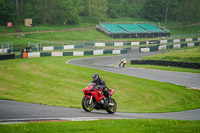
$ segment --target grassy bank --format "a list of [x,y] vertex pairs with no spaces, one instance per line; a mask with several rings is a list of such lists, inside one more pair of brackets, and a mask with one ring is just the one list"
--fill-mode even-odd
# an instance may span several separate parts
[[[78,31],[70,31],[58,32],[40,33],[34,33],[26,34],[23,36],[20,34],[5,36],[0,35],[0,42],[8,42],[13,41],[13,44],[14,48],[18,48],[27,46],[28,44],[28,42],[35,43],[42,41],[40,42],[45,42],[45,41],[49,42],[50,47],[52,44],[52,42],[54,42],[62,44],[62,42],[66,42],[70,44],[70,45],[74,43],[72,42],[76,42],[80,41],[81,43],[77,43],[79,44],[83,43],[84,41],[89,42],[87,41],[94,42],[102,42],[127,41],[131,42],[132,41],[140,41],[155,40],[159,38],[131,38],[133,39],[127,38],[123,38],[113,39],[106,35],[101,33],[94,29],[90,29],[92,30]],[[198,36],[184,36],[183,38],[187,38],[196,37]],[[180,36],[176,38],[182,38]]]
[[2,26],[0,26],[0,33],[14,33],[15,31],[16,30],[12,27]]
[[0,98],[5,99],[10,99],[20,101],[60,106],[81,108],[81,99],[83,98],[83,94],[82,90],[91,80],[91,75],[94,73],[99,73],[106,82],[108,87],[117,91],[113,96],[116,100],[118,104],[118,111],[125,112],[169,112],[187,110],[191,109],[200,108],[198,101],[200,96],[200,91],[188,89],[184,87],[175,85],[168,83],[159,82],[128,76],[113,73],[82,67],[66,64],[66,61],[78,57],[42,57],[38,58],[26,59],[6,60],[0,62]]
[[32,34],[28,34],[27,33],[26,38],[42,40],[57,41],[68,41],[75,40],[73,41],[87,40],[91,41],[98,40],[111,40],[109,39],[113,40],[111,38],[101,33],[94,29],[90,30],[80,31],[70,31],[60,32],[46,33]]
[[20,124],[4,125],[0,125],[0,129],[2,132],[11,133],[19,132],[22,133],[30,133],[28,132],[37,133],[39,132],[44,133],[56,133],[65,132],[69,133],[74,132],[81,132],[79,133],[85,132],[106,133],[114,133],[118,132],[123,133],[128,133],[132,132],[137,133],[161,133],[159,132],[166,133],[175,133],[173,132],[180,133],[186,132],[191,133],[198,133],[200,129],[200,121],[191,121],[169,120],[158,120],[150,119],[148,120],[101,120],[95,121],[73,122],[48,122],[34,123]]
[[199,73],[200,75],[200,70],[199,69],[195,69],[183,68],[177,67],[165,66],[151,65],[132,65],[131,62],[127,62],[126,66],[131,67],[142,68],[149,69],[153,69],[162,70],[169,71],[184,72],[195,73]]
[[[122,39],[113,39],[104,34],[101,33],[94,29],[95,30],[75,31],[67,31],[63,32],[61,31],[65,29],[78,28],[91,27],[95,27],[97,24],[90,22],[80,23],[82,24],[72,25],[65,25],[67,26],[59,25],[51,25],[47,24],[43,25],[36,25],[32,27],[25,27],[22,25],[17,26],[23,32],[25,32],[25,38],[19,35],[15,35],[11,36],[11,35],[4,36],[0,35],[0,42],[12,41],[14,42],[14,46],[17,46],[22,45],[23,47],[27,45],[30,40],[30,42],[49,41],[86,41],[84,40],[91,41],[97,41],[101,40],[106,41],[113,41],[126,40],[135,41],[150,40],[153,38],[132,39],[128,38]],[[185,29],[181,28],[176,28],[176,22],[168,22],[167,29],[169,29],[171,34],[171,36],[182,35],[199,34],[199,25],[194,26],[190,27],[186,27]],[[139,18],[119,18],[117,19],[108,19],[107,22],[119,22],[117,23],[124,22],[128,23],[143,22],[151,23],[159,26],[158,22],[153,22],[145,19]],[[11,33],[15,32],[14,28],[9,28],[5,26],[0,26],[0,33]],[[26,32],[48,31],[60,30],[60,32],[40,33],[26,34]],[[164,22],[159,22],[160,26],[164,26]],[[194,21],[188,24],[199,22],[198,21],[198,20]],[[155,38],[153,39],[157,39],[159,38]]]
[[[163,53],[150,56],[141,58],[141,60],[159,60],[176,61],[193,62],[195,62],[200,63],[200,56],[199,47],[194,47],[196,48],[190,48],[182,49],[184,48],[177,50],[166,53]],[[154,69],[170,71],[185,72],[196,73],[200,73],[200,70],[198,69],[183,68],[177,67],[164,66],[152,65],[132,65],[130,61],[129,63],[128,61],[127,66],[132,67],[144,68],[149,69]]]
[[167,53],[158,54],[146,57],[141,58],[141,60],[159,60],[174,61],[178,61],[191,62],[195,62],[200,63],[200,52],[198,47],[196,47],[194,48],[184,49],[176,51],[174,51]]
[[[92,22],[86,21],[88,22],[83,22],[79,24],[75,24],[61,25],[43,24],[35,25],[32,27],[24,27],[24,25],[14,25],[17,27],[22,31],[20,32],[33,32],[37,31],[58,30],[68,29],[75,28],[94,27],[99,24],[95,22],[90,21]],[[177,26],[177,22],[173,21],[168,21],[166,28],[170,30],[171,31],[171,35],[180,35],[195,34],[199,34],[199,25],[196,25],[188,27],[183,28],[181,27],[176,27],[181,24],[178,24]],[[111,22],[116,23],[114,22],[121,23],[151,23],[157,25],[164,26],[165,24],[165,22],[150,21],[150,20],[142,18],[134,18],[126,17],[123,17],[119,18],[109,18],[105,21],[107,22]],[[15,32],[15,29],[13,27],[1,26],[0,27],[0,33],[11,33]],[[200,22],[200,19],[195,19],[197,20],[192,20],[187,24],[189,25],[193,24],[198,23]]]
[[[196,48],[190,48],[179,50],[173,51],[171,52],[158,54],[146,57],[141,58],[141,60],[158,60],[175,61],[191,62],[195,62],[200,63],[200,56],[199,47],[194,47]],[[170,71],[187,72],[196,73],[200,73],[200,70],[198,69],[181,68],[179,67],[161,66],[155,65],[133,65],[129,62],[128,61],[127,66],[132,67],[144,68],[151,69],[165,70]]]

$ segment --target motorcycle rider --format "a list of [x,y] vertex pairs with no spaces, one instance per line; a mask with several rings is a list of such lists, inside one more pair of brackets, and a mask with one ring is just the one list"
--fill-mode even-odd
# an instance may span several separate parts
[[103,89],[103,93],[106,98],[107,98],[109,103],[111,102],[111,97],[110,96],[108,87],[106,85],[104,80],[100,78],[98,74],[93,74],[92,77],[93,80],[91,81],[97,85],[101,86]]
[[126,62],[126,58],[123,58],[120,63],[119,66],[119,68],[122,63],[123,61],[124,63],[123,68],[125,66]]

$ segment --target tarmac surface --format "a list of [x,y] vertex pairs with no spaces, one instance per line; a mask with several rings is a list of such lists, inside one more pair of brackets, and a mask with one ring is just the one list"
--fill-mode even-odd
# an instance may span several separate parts
[[[121,113],[117,112],[114,114],[109,114],[105,111],[98,111],[94,110],[91,112],[86,112],[82,109],[61,107],[29,103],[20,102],[8,100],[0,100],[0,124],[4,124],[24,122],[33,121],[60,120],[71,121],[94,120],[103,119],[164,119],[187,120],[200,120],[200,109],[179,112],[161,113]],[[127,67],[123,68],[119,68],[117,65],[122,58],[126,57],[128,61],[134,59],[138,59],[142,57],[147,56],[158,53],[159,52],[143,53],[139,53],[137,47],[126,54],[122,55],[102,57],[88,58],[84,58],[72,60],[68,61],[67,63],[86,67],[98,69],[111,72],[132,76],[164,82],[167,82],[175,84],[180,85],[191,87],[196,89],[200,88],[200,84],[199,80],[200,78],[200,74],[196,74],[180,72],[175,72],[156,70],[136,68],[131,68]]]
[[109,114],[105,111],[98,111],[94,110],[91,112],[86,112],[82,109],[53,106],[30,103],[27,103],[21,102],[6,100],[0,100],[0,124],[5,123],[27,122],[32,121],[39,121],[56,120],[77,121],[91,120],[106,119],[165,119],[186,120],[200,120],[200,109],[180,112],[162,113],[123,113],[117,112],[114,114]]
[[121,59],[126,58],[127,58],[127,61],[140,59],[139,58],[151,55],[157,54],[158,52],[143,53],[139,53],[139,52],[138,48],[136,48],[126,54],[121,55],[117,56],[109,56],[86,58],[76,59],[68,61],[67,63],[86,67],[93,68],[106,71],[117,73],[131,76],[138,77],[146,79],[154,80],[158,81],[171,83],[184,86],[190,87],[196,89],[200,89],[200,74],[191,73],[185,72],[178,72],[168,71],[149,69],[139,68],[127,67],[123,68],[119,68],[118,65]]

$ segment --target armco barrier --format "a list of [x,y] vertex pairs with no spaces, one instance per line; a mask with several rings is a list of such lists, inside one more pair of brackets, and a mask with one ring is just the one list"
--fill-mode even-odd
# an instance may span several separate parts
[[65,52],[36,52],[28,53],[28,58],[37,57],[53,56],[78,56],[93,55],[97,55],[112,54],[123,54],[127,53],[127,49],[120,49],[116,50],[116,49],[114,50],[102,50],[86,51],[81,51]]
[[156,65],[167,66],[180,67],[187,68],[200,69],[200,63],[183,62],[174,61],[170,61],[156,60],[155,60],[131,60],[131,64],[141,64]]
[[139,49],[140,52],[143,53],[156,51],[161,50],[165,50],[169,49],[178,48],[190,47],[199,46],[200,44],[200,42],[196,42],[194,43],[185,43],[175,44],[165,45],[161,45],[147,46],[141,46]]
[[[34,47],[36,46],[35,44],[33,48],[32,46],[32,51],[47,51],[52,50],[50,51],[57,50],[74,49],[79,48],[96,47],[98,48],[99,47],[114,46],[112,47],[121,46],[119,47],[126,46],[136,46],[143,45],[154,44],[158,44],[158,41],[160,42],[159,44],[164,45],[168,43],[172,43],[176,44],[177,43],[181,43],[179,44],[186,42],[184,43],[195,42],[193,41],[197,42],[200,41],[200,37],[197,37],[193,38],[183,38],[167,39],[168,38],[156,40],[140,41],[130,41],[132,42],[127,41],[123,41],[119,42],[120,41],[114,42],[116,41],[110,42],[103,42],[105,41],[99,42],[87,42],[81,41],[79,45],[73,45],[73,43],[66,43],[69,45],[65,45],[61,43],[60,46],[52,46],[54,42],[55,41],[50,42],[52,41],[49,42],[49,46],[43,46],[43,43],[41,41],[37,43],[41,45],[41,47]],[[14,52],[18,52],[22,49],[18,48],[14,48],[13,51]],[[57,43],[59,43],[58,41]]]

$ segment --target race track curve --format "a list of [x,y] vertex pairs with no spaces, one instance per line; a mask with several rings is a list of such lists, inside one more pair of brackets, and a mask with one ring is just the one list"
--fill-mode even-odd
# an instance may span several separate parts
[[158,81],[171,83],[184,86],[190,87],[196,89],[200,89],[200,74],[191,73],[185,72],[180,72],[166,71],[150,69],[136,68],[130,67],[120,68],[116,65],[120,62],[121,59],[126,58],[127,58],[127,61],[139,59],[139,58],[155,54],[159,53],[157,52],[143,53],[139,53],[139,52],[138,48],[136,48],[126,54],[115,56],[106,56],[100,57],[84,58],[76,59],[68,61],[67,63],[75,65],[87,67],[117,73],[132,76],[137,77],[154,80]]
[[[37,121],[40,120],[70,120],[74,121],[79,120],[85,120],[108,119],[165,119],[188,120],[200,120],[200,109],[179,112],[161,113],[123,113],[117,112],[113,115],[109,114],[105,111],[98,111],[94,110],[91,112],[86,112],[82,109],[70,108],[54,106],[45,105],[29,103],[20,102],[8,100],[0,100],[0,123],[15,122]],[[86,67],[98,69],[106,71],[118,73],[127,75],[149,79],[181,85],[196,88],[200,88],[199,78],[200,80],[200,74],[182,73],[178,72],[174,72],[155,70],[136,68],[120,68],[116,65],[122,58],[126,57],[127,60],[138,59],[145,56],[155,54],[158,52],[146,53],[139,53],[137,48],[136,48],[126,54],[122,55],[102,57],[88,58],[84,58],[73,60],[68,61],[67,63]]]

